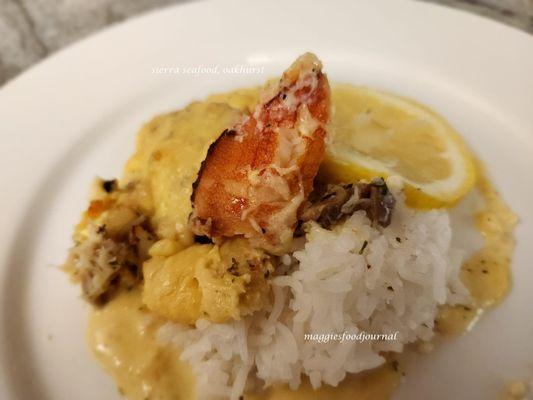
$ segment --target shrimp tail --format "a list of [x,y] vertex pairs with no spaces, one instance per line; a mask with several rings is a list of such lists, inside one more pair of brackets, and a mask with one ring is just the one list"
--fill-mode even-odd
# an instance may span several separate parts
[[210,147],[193,186],[192,202],[193,210],[189,221],[190,227],[195,234],[209,237],[216,242],[235,236],[243,236],[250,239],[253,243],[273,253],[280,253],[290,244],[301,207],[313,187],[313,182],[324,155],[331,109],[329,83],[318,58],[309,52],[297,59],[284,73],[278,83],[263,90],[260,101],[251,115],[246,115],[233,127],[224,131]]

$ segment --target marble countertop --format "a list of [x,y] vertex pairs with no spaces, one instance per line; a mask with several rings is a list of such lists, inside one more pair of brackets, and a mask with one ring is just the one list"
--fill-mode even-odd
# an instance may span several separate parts
[[[182,0],[64,0],[60,1],[50,0],[0,0],[0,86],[38,61],[68,44],[80,39],[104,27],[127,18],[152,9],[186,1]],[[491,18],[529,32],[533,34],[533,0],[418,0],[437,3],[465,10]]]

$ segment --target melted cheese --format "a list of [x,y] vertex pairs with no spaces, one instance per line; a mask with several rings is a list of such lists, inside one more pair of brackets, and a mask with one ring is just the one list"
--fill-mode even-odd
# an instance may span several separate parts
[[185,246],[192,244],[192,236],[187,227],[188,218],[192,210],[190,199],[192,192],[192,185],[196,179],[198,171],[211,143],[217,138],[224,129],[233,125],[241,115],[239,111],[224,104],[205,102],[201,103],[197,102],[180,111],[156,117],[142,128],[137,139],[137,150],[126,165],[124,176],[126,182],[141,182],[150,188],[153,210],[151,221],[159,237],[176,240]]
[[241,296],[245,291],[247,276],[235,276],[217,267],[222,267],[219,247],[211,245],[194,245],[168,258],[154,257],[145,263],[143,269],[145,280],[143,291],[143,302],[153,311],[173,321],[188,324],[193,324],[200,318],[205,317],[215,322],[225,322],[230,319],[237,319],[239,315],[239,301]]

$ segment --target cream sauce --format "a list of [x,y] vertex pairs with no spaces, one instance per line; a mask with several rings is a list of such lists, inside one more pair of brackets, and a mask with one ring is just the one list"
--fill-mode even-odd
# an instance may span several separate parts
[[401,371],[394,367],[395,364],[390,362],[374,370],[359,374],[350,376],[340,383],[338,387],[324,386],[314,391],[309,384],[304,384],[296,391],[290,390],[287,386],[273,388],[266,393],[259,395],[253,395],[245,396],[245,400],[329,400],[333,398],[340,400],[386,400],[390,398],[395,388],[400,382],[402,375]]
[[478,179],[476,187],[483,197],[485,204],[484,208],[476,215],[476,227],[484,238],[484,245],[463,264],[461,278],[473,297],[473,305],[468,307],[461,306],[449,307],[443,307],[437,321],[437,330],[441,333],[447,335],[455,335],[460,334],[469,329],[484,310],[501,302],[508,292],[510,285],[510,269],[511,259],[515,245],[513,231],[518,219],[501,197],[488,178],[482,165],[478,161]]
[[164,322],[148,313],[141,300],[141,292],[138,288],[129,292],[124,292],[120,294],[104,307],[93,312],[90,318],[88,328],[88,341],[94,355],[98,361],[113,378],[117,384],[119,392],[130,400],[188,400],[194,397],[194,378],[189,366],[179,360],[179,352],[170,346],[161,346],[155,339],[155,331]]
[[[155,338],[155,331],[163,322],[148,313],[142,303],[140,289],[120,294],[103,308],[95,311],[90,319],[88,335],[89,344],[97,360],[114,377],[121,393],[130,400],[165,399],[194,399],[194,377],[188,365],[179,361],[179,352],[175,349],[159,344]],[[485,201],[485,208],[476,216],[476,227],[484,235],[485,243],[463,266],[462,279],[474,297],[475,303],[473,307],[446,307],[442,309],[437,322],[438,330],[444,334],[459,334],[469,327],[479,312],[501,301],[508,291],[510,259],[514,248],[513,229],[517,219],[495,190],[481,168],[477,187]],[[378,369],[347,378],[338,388],[327,387],[314,391],[306,384],[297,391],[292,391],[285,387],[273,388],[264,393],[245,396],[248,400],[288,400],[292,399],[315,400],[336,398],[341,400],[388,399],[400,381],[402,375],[395,362],[389,362]],[[257,89],[252,89],[211,97],[212,102],[225,102],[236,108],[250,110],[252,103],[256,101]],[[135,164],[130,161],[130,170],[142,169],[148,157]],[[205,147],[202,142],[199,147]]]

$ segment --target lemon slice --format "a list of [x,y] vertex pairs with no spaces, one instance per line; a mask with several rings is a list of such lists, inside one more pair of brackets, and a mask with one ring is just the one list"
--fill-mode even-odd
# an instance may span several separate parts
[[362,179],[369,179],[380,176],[399,176],[404,182],[407,204],[412,207],[425,209],[452,206],[466,194],[473,186],[476,178],[475,165],[472,156],[460,137],[444,119],[431,110],[411,100],[375,90],[347,85],[337,85],[332,92],[334,111],[332,126],[334,137],[328,148],[321,172],[322,177],[338,182],[351,182]]

